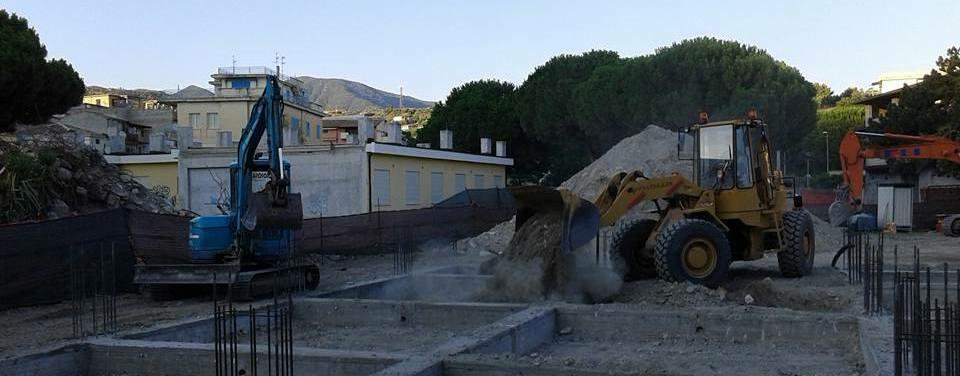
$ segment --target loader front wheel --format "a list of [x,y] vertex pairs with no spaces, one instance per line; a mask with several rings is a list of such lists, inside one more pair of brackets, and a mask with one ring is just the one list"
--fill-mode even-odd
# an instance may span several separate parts
[[732,258],[730,244],[722,230],[712,223],[697,219],[683,219],[669,225],[658,234],[655,250],[657,275],[663,280],[673,282],[688,281],[715,289],[726,278]]
[[783,276],[795,278],[810,274],[812,272],[815,253],[815,234],[812,220],[808,212],[801,210],[794,210],[784,213],[783,229],[785,244],[783,249],[777,254],[779,268]]
[[641,219],[625,223],[614,231],[610,245],[611,251],[621,256],[625,264],[625,271],[624,278],[628,281],[656,277],[656,268],[652,250],[645,249],[647,240],[658,222],[650,219]]

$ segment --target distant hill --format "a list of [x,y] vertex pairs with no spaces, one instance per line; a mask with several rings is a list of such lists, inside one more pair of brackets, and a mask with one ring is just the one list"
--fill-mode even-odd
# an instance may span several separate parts
[[[345,113],[357,113],[399,106],[399,95],[376,89],[358,82],[341,79],[316,78],[308,76],[297,77],[304,82],[304,88],[311,100],[319,103],[328,111],[341,111]],[[191,84],[178,92],[144,89],[130,89],[108,88],[97,86],[87,86],[87,94],[109,93],[123,95],[133,95],[145,98],[153,99],[177,97],[204,97],[214,95],[208,90]],[[435,103],[404,95],[403,102],[404,108],[432,108]]]
[[[328,111],[340,110],[346,113],[356,113],[388,107],[399,107],[399,95],[373,88],[362,83],[341,79],[316,78],[308,76],[297,77],[304,82],[304,88],[312,100],[318,102]],[[403,99],[403,107],[408,108],[429,108],[434,106],[433,102],[422,100],[405,95]]]

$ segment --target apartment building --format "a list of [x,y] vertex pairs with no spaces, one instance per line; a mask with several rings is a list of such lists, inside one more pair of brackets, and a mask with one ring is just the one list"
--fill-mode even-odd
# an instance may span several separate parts
[[[277,75],[275,71],[266,67],[221,67],[212,75],[209,84],[213,86],[214,91],[204,93],[195,89],[163,99],[160,103],[175,106],[177,123],[181,127],[188,126],[193,129],[193,141],[204,147],[224,146],[226,139],[232,144],[239,140],[254,105],[266,86],[266,76]],[[302,144],[306,136],[315,133],[324,115],[320,105],[311,101],[304,90],[302,81],[294,77],[280,75],[281,90],[284,100],[284,116],[283,120],[285,144],[290,146]]]

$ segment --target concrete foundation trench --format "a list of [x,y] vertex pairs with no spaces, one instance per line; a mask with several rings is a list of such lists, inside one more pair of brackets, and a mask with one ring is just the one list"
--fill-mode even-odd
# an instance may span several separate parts
[[[670,309],[666,307],[654,309],[618,304],[584,305],[553,303],[534,304],[474,303],[471,298],[490,278],[469,267],[448,267],[369,282],[340,290],[294,297],[290,355],[295,375],[560,375],[629,374],[660,375],[846,375],[867,373],[874,367],[869,343],[861,335],[861,325],[856,316],[838,313],[810,313],[741,306]],[[215,375],[213,317],[206,317],[114,336],[101,336],[53,351],[0,361],[0,375]],[[269,374],[266,361],[250,364],[248,339],[240,339],[237,346],[236,374]],[[238,330],[249,337],[249,326]],[[260,310],[268,309],[269,303],[260,303]]]

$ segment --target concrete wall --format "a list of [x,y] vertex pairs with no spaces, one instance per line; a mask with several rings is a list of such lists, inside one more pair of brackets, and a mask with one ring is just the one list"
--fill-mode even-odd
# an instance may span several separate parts
[[[293,147],[284,149],[284,158],[291,163],[292,190],[302,194],[305,219],[323,216],[336,216],[363,213],[367,211],[366,187],[367,183],[366,154],[362,146],[339,146],[332,149],[325,147]],[[201,214],[219,214],[215,204],[220,196],[221,181],[226,190],[223,199],[229,200],[228,168],[230,163],[236,160],[236,148],[201,148],[181,152],[178,170],[178,202],[184,203],[186,208]]]
[[[162,163],[137,163],[119,164],[120,169],[129,172],[136,181],[150,189],[164,189],[168,190],[168,197],[176,199],[179,193],[178,178],[178,163],[174,161]],[[175,202],[179,206],[180,202]]]
[[[505,180],[505,166],[455,161],[400,156],[380,154],[372,154],[371,159],[371,173],[375,174],[377,170],[384,170],[389,171],[390,192],[388,200],[381,200],[380,210],[401,210],[428,207],[432,205],[431,192],[432,173],[442,173],[443,191],[441,201],[459,192],[456,186],[457,173],[464,175],[465,183],[465,188],[474,189],[491,188],[497,186],[503,187]],[[419,173],[419,198],[414,202],[407,202],[407,171]],[[483,176],[483,185],[478,185],[476,181],[477,174]],[[373,207],[377,205],[376,198],[376,187],[374,187]]]

